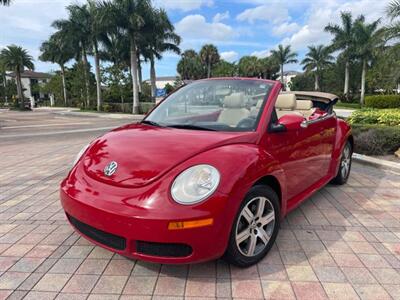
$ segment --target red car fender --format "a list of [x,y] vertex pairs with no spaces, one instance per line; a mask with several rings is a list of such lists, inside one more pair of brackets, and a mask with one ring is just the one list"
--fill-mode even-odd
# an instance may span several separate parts
[[[226,208],[228,226],[231,227],[240,206],[246,194],[255,183],[266,176],[273,176],[280,184],[281,195],[278,195],[281,201],[281,217],[285,216],[286,208],[286,198],[285,177],[284,172],[277,160],[256,144],[233,144],[223,146],[204,152],[184,163],[192,165],[195,163],[203,161],[205,163],[211,164],[219,170],[221,174],[221,180],[219,186],[218,191],[223,193],[229,195],[229,207]],[[229,158],[230,162],[226,163]]]

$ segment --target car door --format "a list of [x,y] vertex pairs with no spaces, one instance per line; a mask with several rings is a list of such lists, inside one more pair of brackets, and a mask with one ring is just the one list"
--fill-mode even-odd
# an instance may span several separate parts
[[326,113],[322,114],[319,118],[312,120],[308,121],[308,128],[314,128],[319,134],[318,144],[314,146],[319,148],[320,156],[320,168],[319,173],[321,178],[328,175],[329,169],[330,167],[335,140],[337,127],[336,129],[337,120],[335,113]]
[[[283,132],[267,132],[262,142],[262,146],[279,161],[286,177],[286,181],[287,197],[289,201],[297,195],[309,188],[326,174],[327,170],[325,166],[326,163],[325,158],[327,151],[326,147],[322,145],[324,134],[321,134],[321,124],[315,122],[308,124],[306,128],[299,126],[295,129],[291,129]],[[271,122],[279,122],[274,111],[275,116],[272,116]]]

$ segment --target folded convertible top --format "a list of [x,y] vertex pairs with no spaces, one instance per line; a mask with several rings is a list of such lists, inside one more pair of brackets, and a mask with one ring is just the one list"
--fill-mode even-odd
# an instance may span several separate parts
[[283,91],[282,94],[294,94],[296,95],[296,99],[301,100],[307,100],[318,101],[326,103],[331,103],[332,101],[334,105],[338,100],[338,96],[328,93],[312,91]]

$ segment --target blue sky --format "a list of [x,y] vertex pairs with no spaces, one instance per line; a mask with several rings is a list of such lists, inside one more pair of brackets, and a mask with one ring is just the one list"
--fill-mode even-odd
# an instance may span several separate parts
[[[199,50],[204,43],[213,43],[217,46],[222,57],[229,61],[236,61],[245,55],[253,55],[264,57],[279,44],[290,44],[299,55],[299,59],[303,58],[308,45],[325,44],[329,43],[331,37],[323,31],[324,26],[330,22],[335,23],[339,22],[339,15],[341,11],[350,11],[355,16],[363,13],[369,22],[381,17],[384,24],[387,20],[384,16],[384,12],[389,0],[316,0],[312,1],[302,0],[289,0],[283,1],[271,0],[153,0],[155,5],[165,7],[178,32],[183,38],[181,46],[183,50],[191,48]],[[46,72],[59,69],[54,65],[37,61],[40,45],[54,31],[50,25],[55,19],[67,17],[65,6],[74,3],[81,3],[85,0],[14,0],[14,4],[9,7],[0,7],[0,48],[10,44],[17,44],[27,49],[35,59],[36,70]],[[171,53],[165,53],[163,59],[156,63],[157,76],[175,75],[178,56]],[[295,64],[286,66],[286,70],[301,70],[301,66]],[[149,78],[148,65],[143,66],[143,78]]]

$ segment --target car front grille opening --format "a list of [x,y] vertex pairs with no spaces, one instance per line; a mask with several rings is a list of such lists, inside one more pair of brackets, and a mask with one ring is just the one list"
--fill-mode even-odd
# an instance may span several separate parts
[[79,231],[83,234],[95,241],[99,243],[114,249],[119,250],[124,250],[126,247],[126,239],[122,237],[109,233],[102,231],[82,222],[67,214],[67,217],[73,226]]
[[154,242],[136,241],[136,249],[138,253],[147,255],[163,257],[185,257],[189,256],[192,252],[192,248],[188,245],[184,244],[172,243],[160,243]]

